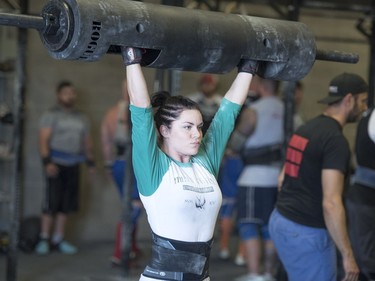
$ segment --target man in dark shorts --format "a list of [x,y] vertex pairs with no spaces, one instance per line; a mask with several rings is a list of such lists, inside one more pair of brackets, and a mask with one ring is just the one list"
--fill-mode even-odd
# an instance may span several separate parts
[[[67,81],[62,81],[57,88],[57,105],[52,108],[45,113],[40,120],[39,139],[39,149],[43,164],[46,178],[46,190],[42,206],[41,227],[40,240],[35,249],[36,253],[42,255],[48,254],[51,246],[66,254],[76,254],[77,248],[64,239],[65,229],[68,214],[78,210],[79,202],[79,187],[80,163],[86,162],[89,167],[94,168],[94,162],[92,152],[92,145],[89,133],[89,123],[85,115],[75,108],[76,93],[72,84]],[[52,238],[50,232],[53,225],[54,226]]]

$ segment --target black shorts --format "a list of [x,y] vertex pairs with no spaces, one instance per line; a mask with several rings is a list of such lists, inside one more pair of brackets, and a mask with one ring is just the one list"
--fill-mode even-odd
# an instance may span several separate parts
[[42,212],[46,214],[66,213],[77,212],[79,205],[78,206],[79,198],[79,165],[67,166],[57,165],[59,170],[58,176],[54,177],[46,177],[46,190],[44,199],[42,207]]
[[248,187],[240,186],[238,192],[237,200],[238,208],[238,223],[250,223],[267,224],[270,216],[274,208],[277,197],[278,192],[276,187],[271,187],[267,188],[263,187]]

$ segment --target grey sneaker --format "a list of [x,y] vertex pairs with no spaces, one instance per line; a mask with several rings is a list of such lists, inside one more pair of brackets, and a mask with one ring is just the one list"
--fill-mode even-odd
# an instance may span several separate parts
[[228,260],[230,256],[229,250],[227,249],[222,249],[219,254],[219,258],[223,260]]
[[234,265],[240,266],[244,266],[246,265],[246,261],[244,257],[240,255],[237,255],[234,262],[236,264]]
[[50,250],[50,248],[49,241],[44,239],[38,242],[35,248],[35,253],[39,255],[45,255],[49,254]]
[[78,251],[76,247],[68,242],[64,240],[62,241],[56,245],[56,247],[61,253],[66,254],[72,255],[77,253]]

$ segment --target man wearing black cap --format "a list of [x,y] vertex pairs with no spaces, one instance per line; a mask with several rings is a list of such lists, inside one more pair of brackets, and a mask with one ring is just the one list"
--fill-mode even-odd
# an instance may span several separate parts
[[329,95],[318,102],[328,105],[323,113],[299,128],[290,139],[287,149],[282,182],[275,209],[271,215],[270,224],[270,233],[278,252],[280,258],[288,274],[289,281],[314,281],[318,280],[331,281],[336,281],[337,276],[336,245],[342,256],[345,273],[344,281],[358,280],[359,270],[354,258],[347,232],[345,211],[342,200],[344,185],[349,172],[350,160],[350,150],[349,145],[342,132],[343,126],[348,123],[357,121],[367,108],[367,83],[357,74],[343,73],[332,80],[329,87]]

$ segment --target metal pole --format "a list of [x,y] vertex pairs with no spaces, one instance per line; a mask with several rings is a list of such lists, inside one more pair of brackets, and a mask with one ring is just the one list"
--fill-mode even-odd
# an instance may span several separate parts
[[[25,78],[26,76],[25,69],[27,38],[27,29],[18,29],[18,48],[16,64],[16,71],[14,103],[14,128],[13,139],[14,141],[12,151],[15,157],[12,167],[12,173],[14,177],[12,182],[11,191],[11,198],[12,200],[10,216],[10,237],[9,250],[7,258],[7,271],[6,275],[7,281],[15,281],[17,278],[18,252],[19,232],[20,211],[22,194],[21,182],[22,176],[22,151],[23,123],[23,115],[25,84]],[[21,13],[26,13],[28,6],[28,0],[21,0],[20,3]]]
[[371,107],[374,105],[374,93],[375,89],[374,89],[375,67],[375,0],[372,0],[370,15],[371,19],[371,29],[366,28],[364,24],[366,19],[366,17],[361,17],[358,21],[357,25],[356,26],[359,32],[364,35],[367,39],[369,43],[370,47],[370,58],[368,80],[369,85],[369,89],[368,94],[369,94],[368,101],[368,106]]
[[172,96],[174,96],[179,95],[181,87],[181,71],[175,70],[170,70],[169,73],[169,91]]
[[164,89],[164,72],[166,72],[162,69],[157,69],[155,75],[155,77],[153,87],[153,91],[156,92],[160,91]]
[[[294,98],[294,94],[296,86],[296,82],[292,81],[291,82],[287,82],[283,90],[284,98],[285,111],[284,118],[285,142],[285,148],[287,144],[294,131],[294,115],[295,109]],[[300,0],[291,0],[288,6],[288,19],[294,21],[298,21],[300,9]]]
[[[125,162],[126,164],[124,176],[125,176],[124,183],[123,206],[122,220],[121,251],[121,258],[124,275],[128,278],[130,271],[130,261],[131,245],[132,227],[131,216],[132,208],[131,204],[132,198],[131,200],[133,189],[133,177],[132,154],[132,147],[131,142],[129,142],[126,153],[125,158]],[[131,132],[131,123],[128,119],[129,128]]]

